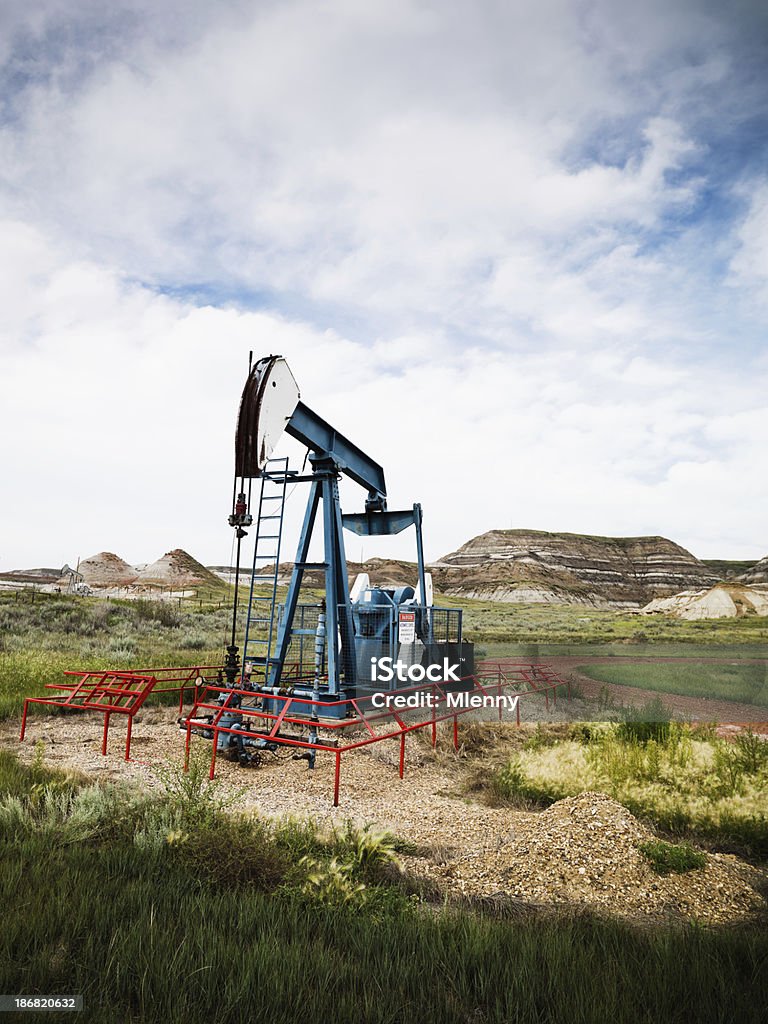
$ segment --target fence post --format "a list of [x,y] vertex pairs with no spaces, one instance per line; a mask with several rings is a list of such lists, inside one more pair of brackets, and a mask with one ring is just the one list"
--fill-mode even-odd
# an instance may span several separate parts
[[130,753],[132,730],[133,716],[129,714],[127,717],[127,733],[126,738],[125,759],[126,763],[130,761]]
[[215,770],[218,739],[218,729],[215,725],[213,728],[213,733],[212,752],[209,776],[210,780],[214,778]]
[[189,770],[189,764],[191,740],[191,725],[188,718],[187,722],[185,746],[184,771],[186,774]]
[[340,767],[341,761],[341,752],[337,751],[335,755],[334,792],[333,806],[337,807],[339,804]]

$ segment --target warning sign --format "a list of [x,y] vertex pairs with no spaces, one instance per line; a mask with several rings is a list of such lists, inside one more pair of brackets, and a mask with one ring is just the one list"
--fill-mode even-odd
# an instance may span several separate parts
[[399,621],[398,636],[400,644],[411,644],[415,642],[415,613],[402,611],[399,614]]

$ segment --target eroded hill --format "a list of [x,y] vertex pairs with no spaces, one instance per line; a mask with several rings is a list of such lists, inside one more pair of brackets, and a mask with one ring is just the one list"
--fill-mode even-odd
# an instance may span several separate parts
[[714,585],[719,577],[686,549],[663,537],[614,538],[528,530],[493,530],[474,538],[454,552],[443,557],[431,567],[437,589],[447,594],[508,602],[582,604],[592,606],[641,606],[654,598]]

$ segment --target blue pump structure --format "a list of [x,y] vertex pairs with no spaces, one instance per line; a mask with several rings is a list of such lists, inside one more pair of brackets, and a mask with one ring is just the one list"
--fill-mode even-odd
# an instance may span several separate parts
[[[289,717],[306,717],[311,740],[324,720],[346,714],[344,701],[379,690],[414,685],[414,679],[432,678],[451,663],[462,677],[474,672],[473,647],[462,640],[462,611],[433,606],[431,578],[424,565],[421,504],[397,511],[388,510],[385,476],[382,466],[302,402],[296,382],[283,356],[270,355],[251,365],[241,399],[235,442],[235,479],[229,524],[234,528],[237,551],[231,637],[223,669],[224,686],[238,691],[237,699],[220,698],[228,709],[220,724],[236,727],[242,718],[242,691],[253,693],[254,703],[268,711],[287,695],[299,698]],[[417,585],[373,586],[364,571],[349,585],[343,530],[365,537],[396,535],[413,526],[416,535]],[[308,485],[306,507],[285,598],[277,600],[287,486]],[[262,735],[234,736],[218,733],[218,748],[245,763],[258,763],[258,751],[277,747]],[[306,447],[310,472],[292,470],[286,458],[273,458],[274,448],[284,432]],[[367,492],[362,512],[342,513],[339,494],[339,478],[347,477]],[[241,570],[241,544],[251,531],[254,554],[250,574]],[[314,537],[322,533],[323,560],[314,562],[309,555]],[[243,628],[240,587],[243,576],[250,581]],[[397,664],[400,672],[379,675],[380,665]],[[206,735],[205,721],[197,720],[194,731]],[[254,480],[261,484],[256,500],[253,494]],[[312,600],[303,600],[305,590],[311,591]],[[315,754],[305,755],[313,767]]]

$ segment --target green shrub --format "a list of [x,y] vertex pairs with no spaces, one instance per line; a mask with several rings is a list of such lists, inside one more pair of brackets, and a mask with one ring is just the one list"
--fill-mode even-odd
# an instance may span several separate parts
[[491,803],[500,804],[521,808],[536,806],[547,807],[566,794],[547,783],[531,780],[527,775],[519,758],[514,758],[501,768],[492,774],[485,788]]
[[139,599],[132,603],[135,619],[155,621],[166,627],[175,628],[180,625],[181,619],[177,610],[168,602],[160,600],[151,600]]
[[208,646],[209,640],[207,634],[202,631],[194,631],[185,634],[179,641],[179,648],[185,650],[203,650]]
[[375,830],[371,824],[366,824],[361,830],[348,820],[343,836],[336,843],[342,854],[346,854],[355,871],[365,871],[396,861],[395,837],[385,831]]
[[165,789],[167,806],[176,814],[185,827],[196,827],[212,821],[222,812],[236,803],[242,795],[242,789],[225,796],[219,779],[210,779],[210,747],[206,744],[192,746],[187,770],[178,764],[168,763],[154,766],[153,770]]
[[276,844],[266,824],[257,818],[221,813],[188,829],[170,829],[166,836],[166,844],[175,858],[188,870],[191,878],[196,878],[224,887],[248,885],[260,890],[274,890],[287,876],[289,868],[288,856]]
[[768,770],[768,742],[760,735],[753,732],[751,728],[738,734],[735,740],[736,758],[744,773],[748,775],[755,775]]
[[737,796],[743,794],[746,780],[746,774],[738,750],[729,744],[722,741],[718,741],[714,744],[711,780],[709,784],[710,792],[717,798]]
[[30,765],[23,765],[14,754],[8,751],[0,750],[0,797],[16,797],[33,807],[38,804],[45,793],[65,793],[73,795],[83,786],[85,778],[73,773],[49,768],[44,761],[44,743],[38,742],[35,746],[35,752]]
[[631,706],[624,709],[622,713],[622,720],[618,726],[616,734],[619,739],[626,740],[631,742],[646,743],[651,740],[664,744],[668,740],[670,729],[670,716],[668,711],[660,698],[654,698],[639,709]]
[[582,745],[586,745],[599,740],[604,730],[598,725],[592,723],[582,722],[575,722],[570,725],[568,738]]
[[615,796],[618,789],[631,782],[660,782],[672,785],[677,774],[688,766],[692,758],[692,743],[686,726],[670,722],[659,740],[647,735],[643,740],[627,734],[622,729],[623,724],[595,734],[593,741],[585,750],[586,761],[595,775],[610,782]]
[[355,865],[351,862],[344,862],[336,857],[325,863],[307,856],[299,862],[299,866],[306,870],[306,877],[301,888],[303,893],[328,905],[333,905],[366,902],[366,885],[355,878]]
[[106,842],[121,838],[122,820],[131,803],[127,797],[114,787],[95,785],[75,787],[69,779],[61,778],[33,784],[26,793],[14,795],[7,793],[0,797],[0,833],[4,838],[18,840],[38,835],[59,847],[93,841]]
[[673,844],[660,840],[651,840],[639,845],[639,849],[646,858],[655,872],[661,875],[667,875],[673,873],[682,873],[705,867],[707,858],[705,854],[686,843],[678,844]]
[[523,749],[527,751],[535,751],[557,745],[561,738],[557,731],[546,727],[539,721],[533,733],[527,736],[523,743]]
[[292,861],[296,862],[304,856],[319,856],[325,851],[326,845],[320,835],[316,823],[310,819],[299,819],[292,817],[285,817],[276,822],[273,827],[273,835],[275,843],[284,850]]

